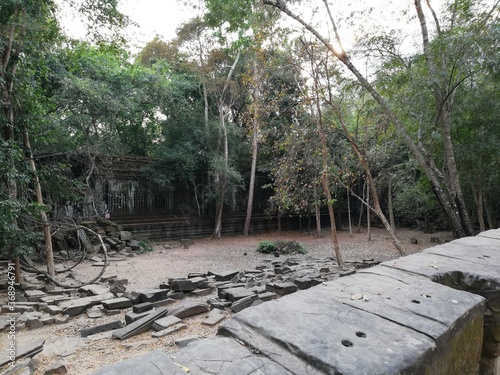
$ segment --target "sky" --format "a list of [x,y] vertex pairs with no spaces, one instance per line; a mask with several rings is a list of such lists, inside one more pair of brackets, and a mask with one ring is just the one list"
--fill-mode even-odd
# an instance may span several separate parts
[[[158,34],[163,40],[170,40],[174,38],[177,27],[191,18],[198,15],[198,11],[187,6],[185,0],[121,0],[119,9],[131,18],[138,26],[129,28],[126,33],[126,37],[129,42],[129,47],[133,51],[139,51]],[[353,37],[349,34],[351,28],[342,24],[342,19],[340,15],[343,10],[346,14],[370,7],[376,8],[370,21],[381,27],[393,24],[396,22],[389,10],[396,10],[400,11],[404,8],[412,9],[413,0],[366,0],[362,2],[351,0],[332,0],[332,9],[335,15],[339,20],[340,32],[344,39],[344,43],[349,44],[349,40]],[[83,25],[79,25],[78,14],[65,5],[64,0],[55,0],[61,6],[64,16],[62,25],[68,35],[79,38],[84,38],[85,32]],[[317,3],[321,5],[322,1],[316,0],[308,0],[302,4],[307,4],[312,13],[313,4]],[[437,11],[443,0],[430,0]],[[321,24],[327,24],[326,14],[323,14]],[[418,23],[412,23],[411,27],[418,31]],[[203,2],[203,0],[190,0],[194,2],[198,1]]]
[[[197,15],[196,11],[191,10],[185,5],[183,0],[120,0],[119,10],[131,18],[138,26],[131,27],[126,31],[127,38],[132,45],[132,48],[140,48],[150,41],[158,34],[163,40],[169,40],[175,37],[176,28],[184,22]],[[62,0],[55,0],[60,8],[62,16],[60,19],[64,30],[69,36],[77,38],[84,38],[85,34],[85,29],[83,25],[79,20],[79,15]]]

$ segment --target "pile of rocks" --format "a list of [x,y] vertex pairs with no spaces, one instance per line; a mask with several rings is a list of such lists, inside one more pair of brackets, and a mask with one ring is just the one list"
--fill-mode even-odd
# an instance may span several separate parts
[[[292,257],[268,259],[263,265],[251,270],[211,271],[204,273],[192,273],[183,278],[168,279],[153,289],[141,292],[126,291],[128,280],[119,278],[115,275],[101,277],[99,283],[66,289],[55,287],[45,284],[35,276],[28,276],[21,289],[16,290],[16,303],[14,307],[6,305],[1,307],[3,315],[0,321],[0,330],[8,329],[9,319],[15,317],[17,331],[24,328],[34,329],[51,324],[63,324],[69,322],[72,317],[85,313],[88,318],[93,319],[116,314],[123,317],[98,325],[91,325],[79,331],[82,337],[103,334],[122,340],[152,330],[152,336],[156,338],[168,335],[186,328],[185,318],[206,313],[202,324],[209,326],[216,325],[233,313],[300,290],[306,289],[341,276],[354,273],[356,268],[368,267],[378,263],[371,260],[351,265],[351,272],[339,272],[338,267],[332,258],[299,260]],[[76,286],[80,283],[72,274]]]

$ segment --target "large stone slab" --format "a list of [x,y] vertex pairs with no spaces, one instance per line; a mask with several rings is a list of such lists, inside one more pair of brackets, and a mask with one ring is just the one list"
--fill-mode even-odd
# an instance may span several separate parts
[[151,290],[141,293],[140,296],[140,300],[142,303],[149,302],[154,302],[167,299],[169,290],[163,289],[153,289],[155,290]]
[[[401,295],[396,288],[386,295],[382,289],[374,288],[374,296],[381,292],[384,297],[395,297],[397,306],[399,297],[402,305],[396,308],[386,307],[382,298],[365,301],[359,294],[370,284],[366,281],[356,288],[357,280],[351,278],[350,290],[342,293],[342,287],[346,288],[347,284],[337,287],[335,282],[287,296],[276,301],[271,301],[243,311],[221,325],[220,329],[222,333],[233,336],[263,353],[268,353],[270,359],[287,368],[295,374],[309,374],[340,373],[346,375],[379,374],[462,373],[460,369],[439,367],[444,353],[437,348],[435,340],[429,336],[429,332],[438,335],[440,325],[433,323],[432,306],[423,304],[422,312],[429,315],[426,327],[415,330],[408,326],[412,318],[420,319],[417,305],[406,299],[411,296],[410,287]],[[459,292],[469,299],[469,310],[450,326],[442,323],[442,335],[453,332],[458,339],[462,349],[477,360],[481,346],[482,328],[482,300],[471,298],[467,292]],[[389,288],[390,282],[379,280],[381,288],[385,282]],[[405,312],[405,305],[411,307],[414,311]],[[453,353],[459,360],[463,354]],[[373,313],[367,307],[371,302]],[[378,309],[383,311],[378,315],[374,313]],[[444,361],[447,365],[457,361]],[[434,307],[440,305],[438,299]],[[286,316],[286,325],[282,318]]]
[[155,350],[143,356],[115,363],[104,367],[95,372],[94,375],[127,375],[148,374],[183,375],[187,373],[179,366],[172,362],[168,355],[159,350]]

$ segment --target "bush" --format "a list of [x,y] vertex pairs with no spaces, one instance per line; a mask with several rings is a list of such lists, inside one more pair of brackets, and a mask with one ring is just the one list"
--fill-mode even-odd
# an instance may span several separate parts
[[268,241],[264,241],[260,242],[258,246],[257,251],[268,254],[271,253],[288,254],[297,253],[302,254],[306,254],[308,251],[303,245],[296,241],[286,241],[281,240],[273,242]]

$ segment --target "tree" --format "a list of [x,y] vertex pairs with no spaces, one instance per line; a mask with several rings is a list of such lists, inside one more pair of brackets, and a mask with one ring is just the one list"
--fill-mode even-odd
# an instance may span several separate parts
[[[404,124],[405,123],[395,112],[387,101],[355,66],[348,54],[342,46],[342,42],[328,4],[326,0],[324,4],[336,39],[340,47],[337,49],[313,27],[289,9],[284,1],[264,0],[265,4],[274,7],[298,22],[311,33],[342,62],[381,107],[387,117],[395,126],[409,149],[429,179],[434,192],[448,218],[455,235],[459,237],[473,234],[465,204],[462,194],[455,160],[451,135],[451,117],[452,108],[450,100],[455,90],[461,83],[463,79],[457,72],[455,63],[451,66],[451,62],[446,55],[431,56],[429,35],[425,18],[419,0],[415,0],[415,8],[420,21],[424,53],[427,64],[427,73],[434,94],[435,102],[436,118],[442,133],[446,169],[444,174],[438,169],[435,161],[419,141],[414,139],[411,133]],[[492,11],[485,15],[479,15],[479,19],[486,27],[491,19]],[[444,64],[445,69],[437,71],[439,64],[433,59],[438,57],[440,64]],[[435,80],[436,75],[443,78]],[[453,30],[454,25],[450,24],[450,29]]]

